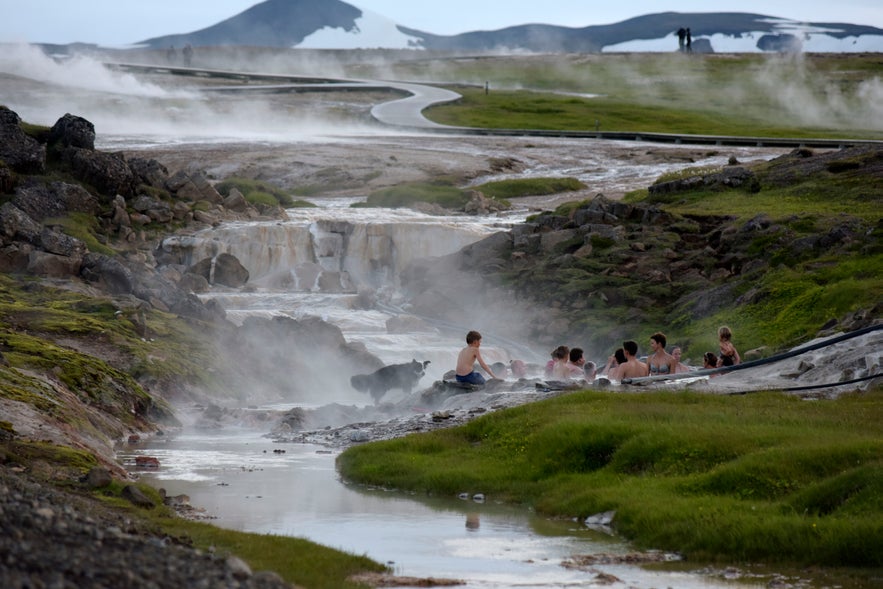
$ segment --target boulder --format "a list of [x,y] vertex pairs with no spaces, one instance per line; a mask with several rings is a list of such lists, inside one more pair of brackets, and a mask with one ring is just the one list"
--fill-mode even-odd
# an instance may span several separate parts
[[93,489],[103,488],[109,486],[113,481],[112,475],[108,469],[103,467],[92,467],[82,480],[88,488]]
[[140,195],[133,200],[130,207],[141,214],[146,216],[151,220],[158,223],[169,223],[174,219],[174,215],[172,211],[171,206],[167,203],[147,195]]
[[71,173],[76,179],[92,186],[101,194],[107,196],[109,200],[118,194],[128,198],[134,196],[137,183],[136,178],[122,154],[100,152],[71,146],[62,148],[58,154],[61,161],[69,168]]
[[31,251],[34,251],[34,247],[28,244],[12,244],[0,249],[0,272],[11,273],[15,273],[26,272],[28,265]]
[[30,274],[54,278],[70,278],[78,275],[79,273],[82,260],[79,258],[63,256],[37,250],[30,252],[27,270]]
[[17,114],[6,107],[0,105],[0,160],[13,171],[24,174],[41,174],[45,170],[46,150],[45,146],[35,139],[25,134],[21,127],[21,119]]
[[4,244],[8,244],[14,241],[24,241],[35,245],[39,243],[43,227],[23,211],[11,203],[7,202],[0,206],[0,239]]
[[229,195],[224,199],[223,204],[225,208],[232,211],[241,213],[247,211],[250,207],[248,202],[239,190],[234,187],[230,191]]
[[236,288],[240,287],[247,283],[249,278],[249,272],[234,255],[223,253],[217,256],[215,260],[214,275],[214,283]]
[[202,172],[188,173],[184,171],[180,171],[167,180],[166,186],[170,191],[175,193],[178,198],[194,202],[205,200],[215,204],[222,204],[224,199],[210,183]]
[[134,505],[139,507],[148,508],[154,507],[153,502],[138,488],[132,485],[126,485],[123,489],[120,495]]
[[88,281],[99,284],[102,288],[113,294],[128,294],[133,292],[134,279],[130,270],[117,259],[101,254],[89,253],[84,256],[81,272],[81,276]]
[[80,148],[88,150],[94,150],[95,132],[94,125],[84,118],[67,113],[54,124],[50,131],[49,139],[50,143],[56,143],[62,146]]
[[230,287],[238,288],[246,284],[249,278],[249,273],[234,255],[223,253],[211,258],[205,258],[188,268],[187,272],[201,276],[207,280],[209,284],[219,284]]
[[74,258],[80,263],[87,251],[86,245],[80,240],[63,233],[45,227],[40,234],[40,245],[46,252],[67,257]]
[[131,158],[128,162],[130,168],[135,176],[138,183],[165,190],[169,176],[167,168],[159,162],[153,159],[141,158]]

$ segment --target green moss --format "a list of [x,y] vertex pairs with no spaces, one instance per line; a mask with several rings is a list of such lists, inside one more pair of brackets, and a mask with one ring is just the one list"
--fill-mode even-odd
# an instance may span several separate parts
[[585,189],[586,185],[575,178],[556,178],[527,178],[489,182],[476,186],[475,189],[480,191],[487,197],[498,199],[507,199],[528,196],[537,196],[548,195]]
[[445,208],[462,209],[468,201],[467,192],[447,183],[408,183],[370,193],[364,205],[370,207],[387,207],[394,208],[407,206],[419,202],[437,204]]
[[249,202],[283,206],[287,207],[291,205],[293,199],[289,193],[266,182],[250,179],[235,177],[231,177],[216,185],[215,187],[222,196],[227,197],[232,189],[236,188]]
[[96,458],[88,452],[46,442],[32,441],[27,442],[13,441],[1,445],[6,451],[7,459],[23,465],[32,465],[36,463],[51,465],[56,468],[62,468],[84,473],[98,464]]
[[103,242],[104,238],[100,230],[97,217],[83,213],[70,213],[63,217],[52,218],[44,220],[44,225],[51,226],[60,226],[67,235],[78,239],[84,243],[89,251],[109,255],[115,255],[115,250],[108,246]]

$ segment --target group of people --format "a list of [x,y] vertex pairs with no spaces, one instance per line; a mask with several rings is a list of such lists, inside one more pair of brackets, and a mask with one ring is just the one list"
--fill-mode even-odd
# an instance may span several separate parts
[[[190,44],[186,44],[182,51],[183,62],[185,66],[191,66],[193,54],[193,49]],[[170,46],[166,52],[166,58],[169,63],[175,63],[177,60],[177,52],[174,46]]]
[[583,349],[578,347],[571,348],[561,345],[551,352],[551,359],[545,364],[544,375],[547,380],[562,381],[584,379],[591,382],[596,377],[596,363],[586,360]]
[[[611,380],[621,381],[626,378],[634,378],[675,374],[690,372],[692,369],[681,361],[681,349],[676,345],[669,354],[666,350],[667,339],[664,333],[658,332],[650,336],[651,354],[643,361],[637,357],[638,345],[634,340],[623,341],[623,347],[618,349],[609,358],[601,373]],[[706,352],[703,356],[703,370],[739,364],[742,360],[732,341],[732,330],[726,326],[722,326],[718,329],[719,349],[719,356],[713,352]]]
[[[544,379],[554,381],[583,380],[591,382],[599,375],[614,381],[651,376],[671,375],[688,372],[693,369],[681,361],[681,347],[675,346],[670,353],[666,351],[667,339],[665,334],[658,332],[649,337],[651,352],[643,361],[638,355],[638,343],[629,339],[609,357],[605,366],[598,372],[596,363],[586,360],[583,348],[561,345],[554,349],[544,368]],[[497,363],[489,367],[480,354],[481,334],[475,330],[466,334],[466,346],[459,352],[455,374],[456,382],[480,385],[486,382],[485,376],[475,369],[476,363],[492,379],[505,378],[507,370],[505,363]],[[732,341],[732,330],[726,326],[718,328],[719,354],[707,351],[703,357],[703,369],[737,365],[742,361]],[[515,377],[521,378],[527,375],[527,366],[522,360],[512,360],[509,367]]]
[[679,51],[692,52],[692,34],[690,28],[684,28],[682,27],[678,29],[677,34],[679,42]]

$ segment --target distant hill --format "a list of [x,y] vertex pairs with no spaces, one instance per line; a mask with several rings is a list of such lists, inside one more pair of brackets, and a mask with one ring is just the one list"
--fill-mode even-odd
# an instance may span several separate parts
[[439,50],[459,52],[499,52],[504,51],[559,52],[670,51],[678,49],[677,29],[691,28],[693,52],[770,52],[791,51],[822,52],[883,52],[883,29],[862,25],[839,23],[805,23],[767,15],[744,13],[685,13],[669,12],[639,16],[618,23],[574,28],[541,24],[520,25],[492,31],[474,31],[448,36],[438,35],[400,25],[383,16],[363,10],[340,0],[267,0],[215,25],[197,31],[147,39],[137,44],[157,49],[188,44],[199,46],[235,45],[324,49],[345,49],[370,48]]

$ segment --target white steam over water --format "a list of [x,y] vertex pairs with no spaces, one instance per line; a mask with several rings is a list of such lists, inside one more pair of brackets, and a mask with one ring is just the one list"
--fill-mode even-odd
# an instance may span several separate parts
[[0,71],[37,81],[60,86],[70,90],[77,89],[141,97],[168,98],[178,97],[193,98],[195,94],[185,91],[169,91],[152,84],[141,81],[131,74],[113,72],[91,57],[76,55],[67,60],[58,61],[48,56],[37,47],[24,44],[6,45],[0,55]]
[[328,108],[317,97],[312,104],[291,100],[289,95],[262,95],[243,100],[237,96],[207,93],[196,86],[185,86],[192,81],[174,79],[174,87],[158,85],[139,76],[110,69],[95,58],[81,55],[60,61],[49,57],[34,45],[6,45],[0,53],[0,82],[0,103],[15,111],[26,122],[51,126],[67,112],[82,117],[94,123],[100,142],[101,136],[120,136],[152,142],[255,141],[302,141],[314,136],[371,133],[370,127],[338,105]]

